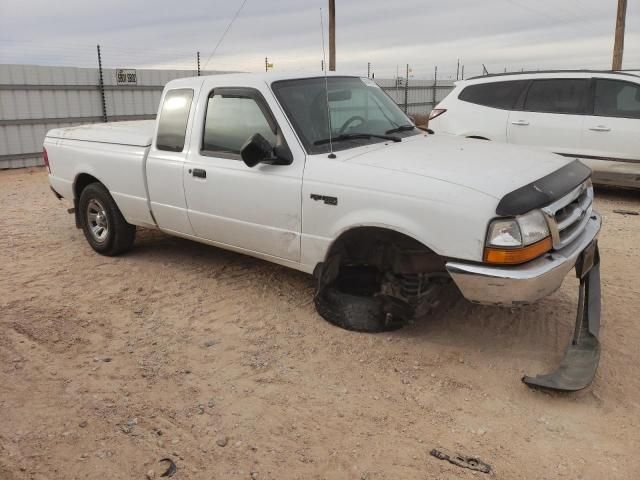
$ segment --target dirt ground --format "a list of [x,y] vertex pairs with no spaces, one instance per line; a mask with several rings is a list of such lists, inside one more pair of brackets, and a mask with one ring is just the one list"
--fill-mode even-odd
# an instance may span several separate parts
[[[553,394],[530,390],[520,381],[521,375],[546,372],[557,365],[573,327],[578,283],[569,277],[560,291],[535,306],[514,310],[472,306],[453,289],[432,317],[390,334],[371,335],[346,332],[327,323],[314,311],[310,276],[247,257],[151,231],[140,231],[132,252],[113,259],[94,254],[66,211],[70,204],[54,199],[42,169],[0,172],[0,479],[143,479],[164,472],[162,457],[176,460],[176,479],[539,479],[640,479],[640,217],[612,213],[617,208],[640,210],[640,193],[598,192],[596,206],[605,220],[601,238],[603,289],[602,361],[594,384],[575,394]],[[477,456],[494,467],[490,475],[459,468],[429,455],[431,448],[443,448]]]

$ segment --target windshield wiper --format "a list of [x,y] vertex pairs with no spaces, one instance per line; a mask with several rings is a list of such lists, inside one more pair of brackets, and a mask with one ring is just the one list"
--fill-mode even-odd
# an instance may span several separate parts
[[383,135],[368,133],[352,133],[348,134],[341,134],[334,137],[329,138],[320,140],[314,142],[314,145],[318,145],[327,144],[333,142],[355,139],[361,139],[378,138],[395,142],[400,142],[403,140],[399,137],[390,135]]
[[397,133],[399,132],[412,130],[416,128],[414,125],[406,124],[407,125],[402,125],[392,129],[386,131],[385,133],[388,134]]

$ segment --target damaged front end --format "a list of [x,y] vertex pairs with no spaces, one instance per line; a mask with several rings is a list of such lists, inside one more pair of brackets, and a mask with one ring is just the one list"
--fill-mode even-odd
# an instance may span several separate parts
[[550,251],[532,260],[516,265],[497,265],[452,261],[446,263],[447,270],[465,297],[475,303],[512,307],[534,303],[559,289],[565,277],[574,268],[580,282],[576,323],[573,338],[558,369],[550,374],[524,377],[523,382],[530,386],[563,391],[575,391],[587,387],[594,378],[600,355],[600,344],[598,338],[600,319],[600,263],[597,239],[601,226],[601,216],[592,209],[593,191],[589,177],[590,170],[578,162],[574,162],[551,175],[515,191],[501,199],[496,213],[503,216],[520,216],[534,208],[540,208],[547,220],[553,247]]
[[578,306],[574,333],[571,341],[557,370],[552,373],[534,376],[523,376],[522,381],[529,386],[562,391],[576,391],[587,387],[593,380],[599,363],[600,351],[599,333],[601,304],[600,290],[600,263],[598,247],[595,241],[590,247],[582,253],[575,267],[576,275],[580,279]]

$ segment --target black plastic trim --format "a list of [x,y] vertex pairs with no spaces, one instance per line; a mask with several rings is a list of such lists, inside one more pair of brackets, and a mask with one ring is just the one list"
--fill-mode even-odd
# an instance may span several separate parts
[[570,157],[578,159],[600,160],[605,161],[617,162],[626,163],[640,163],[640,159],[633,159],[613,157],[599,156],[578,154],[568,153],[561,153],[555,152],[559,155],[566,157]]
[[543,207],[564,196],[591,176],[591,169],[579,161],[575,160],[569,164],[552,173],[518,189],[504,196],[500,201],[496,209],[496,214],[502,216],[511,216],[524,214],[534,209]]
[[64,197],[58,193],[51,185],[50,188],[51,190],[58,200],[60,200]]

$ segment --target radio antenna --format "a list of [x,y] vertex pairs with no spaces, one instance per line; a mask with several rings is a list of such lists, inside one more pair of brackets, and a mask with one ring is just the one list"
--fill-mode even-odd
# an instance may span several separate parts
[[326,69],[326,58],[325,45],[324,32],[323,15],[322,8],[320,8],[320,15],[321,25],[322,39],[323,61],[323,66],[325,85],[325,90],[327,106],[328,125],[329,135],[329,142],[330,152],[328,158],[334,159],[336,156],[333,151],[331,117],[330,110],[328,88],[328,83]]

